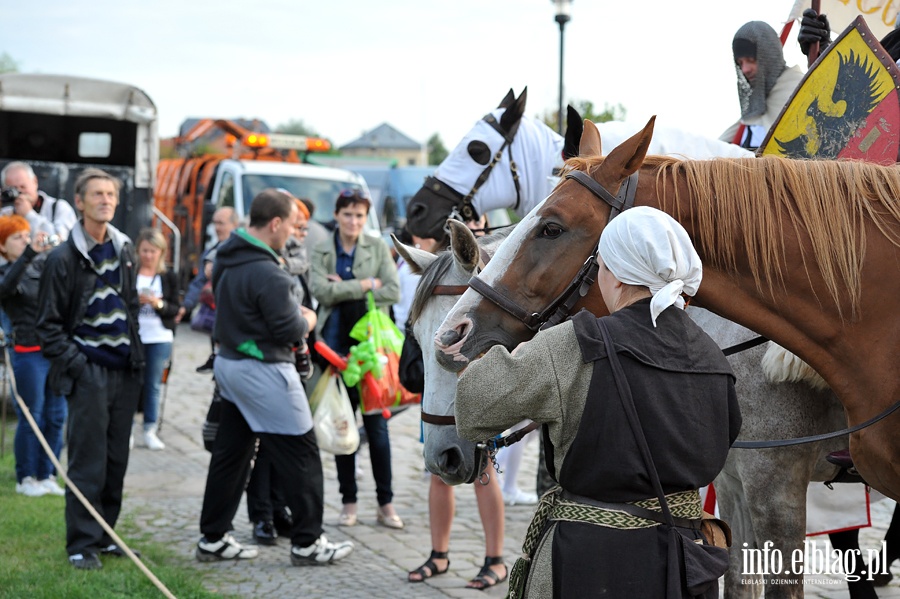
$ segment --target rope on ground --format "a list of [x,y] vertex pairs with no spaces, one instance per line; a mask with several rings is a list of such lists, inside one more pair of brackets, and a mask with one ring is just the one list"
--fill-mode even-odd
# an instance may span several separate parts
[[63,469],[36,423],[23,399],[18,393],[14,374],[10,368],[11,364],[8,347],[4,347],[4,354],[12,388],[13,395],[22,412],[57,471],[62,476],[66,485],[104,530],[155,586],[169,599],[177,599],[161,581],[156,577],[115,532],[71,480]]

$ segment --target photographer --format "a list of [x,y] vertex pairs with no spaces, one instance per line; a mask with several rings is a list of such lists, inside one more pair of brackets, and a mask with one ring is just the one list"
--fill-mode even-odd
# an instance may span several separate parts
[[28,221],[33,232],[45,232],[49,235],[57,235],[61,241],[65,241],[77,221],[77,217],[73,208],[68,202],[51,197],[38,189],[38,180],[31,166],[24,162],[16,161],[6,165],[0,173],[0,183],[2,183],[2,208],[0,214],[18,214]]

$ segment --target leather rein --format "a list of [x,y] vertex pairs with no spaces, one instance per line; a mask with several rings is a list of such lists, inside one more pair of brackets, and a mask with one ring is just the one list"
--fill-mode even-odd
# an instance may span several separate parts
[[[469,284],[471,288],[534,331],[541,330],[562,322],[579,299],[584,296],[595,281],[598,270],[596,256],[599,245],[599,238],[597,245],[569,285],[541,312],[528,312],[477,276],[473,276]],[[609,221],[623,211],[634,206],[634,197],[638,180],[638,170],[623,182],[617,195],[613,196],[607,189],[583,171],[571,170],[565,176],[566,181],[570,179],[581,185],[610,206]],[[741,449],[757,449],[790,446],[822,441],[857,432],[882,420],[900,408],[900,399],[876,416],[858,425],[832,432],[790,439],[755,441],[735,441],[731,447]],[[726,356],[750,349],[767,341],[765,337],[761,336],[722,350]]]

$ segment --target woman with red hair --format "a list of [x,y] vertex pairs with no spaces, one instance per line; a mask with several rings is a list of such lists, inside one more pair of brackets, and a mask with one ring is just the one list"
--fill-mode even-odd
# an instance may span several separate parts
[[[43,357],[35,331],[39,280],[48,250],[52,247],[46,234],[38,233],[32,241],[28,220],[18,215],[0,216],[0,254],[7,262],[0,267],[0,303],[11,319],[14,355],[13,368],[17,390],[57,459],[63,445],[63,429],[67,414],[65,398],[52,393],[48,384],[49,361]],[[54,465],[44,451],[16,401],[15,406],[18,416],[18,426],[15,434],[14,447],[17,493],[33,497],[47,494],[64,495],[64,491],[56,482]]]

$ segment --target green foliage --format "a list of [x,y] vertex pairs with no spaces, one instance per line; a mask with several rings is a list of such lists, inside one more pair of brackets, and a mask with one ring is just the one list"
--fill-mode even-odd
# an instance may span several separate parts
[[274,131],[278,133],[297,135],[301,135],[311,137],[322,137],[313,128],[305,124],[303,120],[299,119],[292,119],[284,123],[280,124],[275,127]]
[[0,56],[0,73],[18,72],[19,68],[18,62],[11,57],[7,52],[3,52]]
[[428,157],[428,161],[429,165],[438,165],[448,156],[449,152],[444,145],[438,133],[434,133],[427,141]]
[[[65,548],[64,498],[56,496],[28,497],[16,494],[12,440],[15,426],[8,426],[6,433],[5,455],[0,461],[0,539],[0,597],[27,597],[31,599],[100,599],[126,597],[157,599],[163,595],[136,565],[127,558],[101,557],[103,569],[99,571],[78,571],[68,564]],[[124,517],[117,526],[117,532],[140,549],[143,563],[178,599],[212,599],[223,595],[205,590],[202,585],[202,573],[189,567],[184,557],[166,545],[151,541],[148,534],[139,530],[135,523]]]
[[[587,100],[580,101],[571,101],[570,103],[579,113],[583,119],[590,120],[595,123],[625,120],[627,111],[622,104],[617,104],[612,106],[605,102],[603,109],[598,112],[592,101]],[[554,130],[558,130],[557,124],[558,120],[557,109],[547,109],[540,118],[546,124]],[[563,118],[567,118],[564,113]]]

